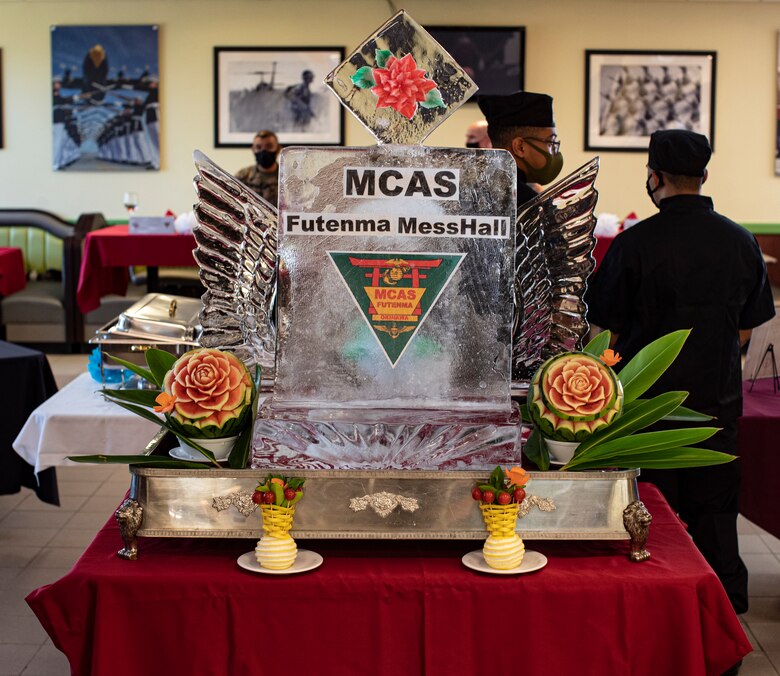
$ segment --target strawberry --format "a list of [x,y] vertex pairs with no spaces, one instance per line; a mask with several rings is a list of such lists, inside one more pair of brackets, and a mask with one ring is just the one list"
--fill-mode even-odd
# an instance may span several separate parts
[[263,503],[264,497],[265,492],[257,491],[255,491],[252,495],[252,500],[254,503],[259,505]]
[[514,500],[518,503],[522,503],[526,496],[526,493],[524,489],[519,487],[514,489]]
[[498,494],[497,501],[499,505],[506,505],[510,503],[511,497],[509,493],[505,491],[502,491]]
[[482,494],[482,501],[487,504],[492,504],[495,500],[495,492],[486,490]]
[[472,498],[477,501],[481,500],[482,498],[482,493],[480,489],[476,487],[472,490]]
[[275,496],[273,492],[269,490],[263,493],[263,502],[266,504],[273,504],[275,501]]
[[285,500],[290,501],[294,499],[296,495],[296,491],[288,488],[284,492],[284,496]]

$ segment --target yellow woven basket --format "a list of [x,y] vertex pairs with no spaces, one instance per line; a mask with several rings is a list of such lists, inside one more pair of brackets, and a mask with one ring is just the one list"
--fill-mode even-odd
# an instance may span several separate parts
[[285,537],[291,529],[295,511],[295,507],[284,507],[279,505],[267,504],[262,504],[260,508],[262,516],[262,529],[269,535],[276,537]]
[[480,509],[487,529],[490,535],[497,537],[509,537],[515,535],[515,526],[520,505],[516,503],[506,505],[486,504],[480,504]]

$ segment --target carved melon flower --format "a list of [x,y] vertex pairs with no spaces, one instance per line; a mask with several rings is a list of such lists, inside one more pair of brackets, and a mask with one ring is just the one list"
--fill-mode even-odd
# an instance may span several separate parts
[[446,107],[435,82],[426,76],[426,72],[418,67],[412,55],[408,54],[399,59],[386,50],[376,50],[377,69],[366,66],[359,69],[351,79],[356,86],[362,89],[369,88],[378,97],[377,108],[392,108],[409,119],[413,118],[419,105],[428,108]]
[[178,359],[165,376],[163,383],[164,392],[170,395],[174,401],[170,416],[180,423],[193,426],[199,429],[209,426],[223,428],[230,421],[238,418],[251,403],[253,392],[252,382],[249,373],[243,363],[232,353],[202,348],[188,352]]

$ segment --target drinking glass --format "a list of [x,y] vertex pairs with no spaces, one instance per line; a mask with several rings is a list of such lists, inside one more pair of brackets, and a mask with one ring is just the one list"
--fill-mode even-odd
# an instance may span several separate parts
[[128,213],[128,215],[132,215],[138,208],[139,202],[138,194],[134,192],[125,192],[123,196],[123,203]]

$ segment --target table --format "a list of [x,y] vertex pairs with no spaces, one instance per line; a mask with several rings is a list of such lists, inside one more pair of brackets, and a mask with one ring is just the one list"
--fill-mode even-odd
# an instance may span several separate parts
[[32,411],[13,442],[13,446],[17,453],[40,472],[49,467],[77,464],[68,460],[66,456],[104,454],[140,454],[150,439],[160,430],[158,426],[104,399],[98,391],[103,385],[94,381],[89,373],[83,373],[50,399]]
[[80,311],[85,314],[100,307],[100,297],[110,294],[125,295],[129,278],[128,267],[136,265],[149,266],[148,278],[152,287],[150,276],[158,266],[186,267],[196,265],[192,251],[197,247],[193,234],[129,234],[127,225],[117,225],[87,233],[77,289],[77,301]]
[[756,380],[752,393],[750,389],[751,381],[743,381],[743,414],[739,421],[739,454],[742,459],[742,478],[740,496],[740,513],[775,536],[780,538],[780,495],[777,490],[777,481],[780,474],[780,391],[774,395],[771,377]]
[[25,288],[26,284],[26,280],[23,254],[21,248],[11,247],[0,247],[0,297],[6,297]]
[[643,500],[654,516],[649,543],[652,559],[643,563],[629,562],[627,541],[593,542],[536,541],[528,544],[549,557],[548,567],[528,575],[506,576],[476,573],[463,567],[460,556],[481,546],[481,541],[299,541],[299,547],[320,552],[326,560],[318,570],[291,576],[262,575],[240,569],[235,560],[256,543],[246,540],[143,538],[137,562],[115,557],[122,543],[116,524],[109,520],[71,571],[59,581],[33,591],[26,599],[57,647],[68,656],[73,674],[209,674],[276,675],[281,673],[395,676],[513,673],[552,676],[718,676],[752,649],[720,584],[654,486],[641,486]]
[[593,272],[598,268],[605,255],[615,238],[616,237],[602,236],[596,236],[596,244],[593,251],[593,256],[595,260],[595,264]]
[[40,473],[13,451],[12,442],[32,411],[56,392],[57,387],[48,361],[43,353],[0,340],[0,406],[3,410],[0,427],[0,495],[18,493],[23,486],[34,490],[39,499],[50,504],[59,505],[56,471],[52,469]]

